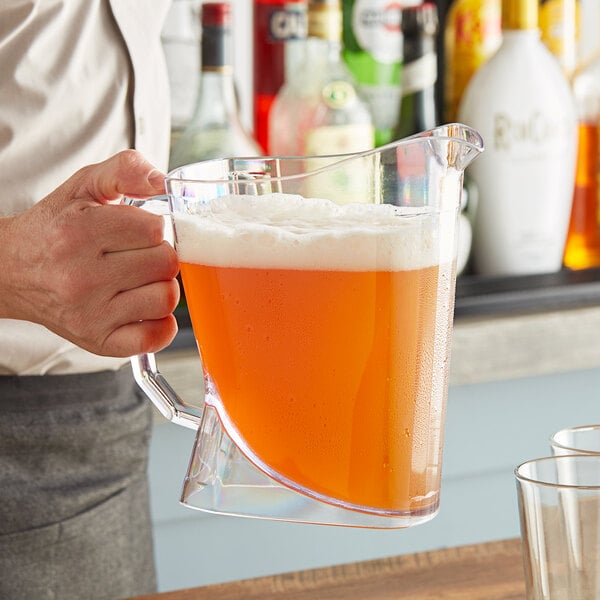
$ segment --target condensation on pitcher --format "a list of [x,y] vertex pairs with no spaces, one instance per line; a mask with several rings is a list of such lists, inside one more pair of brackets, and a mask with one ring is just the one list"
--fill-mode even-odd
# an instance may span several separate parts
[[287,194],[270,194],[258,196],[224,196],[198,207],[196,214],[178,214],[174,216],[178,251],[181,261],[218,266],[339,270],[401,270],[422,268],[451,261],[453,256],[451,244],[440,243],[438,215],[385,204],[353,204],[339,205],[329,200],[310,198]]

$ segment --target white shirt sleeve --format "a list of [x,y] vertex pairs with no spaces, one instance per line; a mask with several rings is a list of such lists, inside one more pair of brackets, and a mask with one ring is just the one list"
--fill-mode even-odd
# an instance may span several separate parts
[[[160,39],[160,31],[170,0],[1,0],[0,9],[0,215],[16,214],[28,208],[45,196],[82,166],[100,161],[123,149],[135,147],[160,169],[166,169],[169,148],[170,118],[168,80]],[[87,372],[120,367],[124,361],[90,354],[36,324],[0,319],[0,374],[31,374]]]

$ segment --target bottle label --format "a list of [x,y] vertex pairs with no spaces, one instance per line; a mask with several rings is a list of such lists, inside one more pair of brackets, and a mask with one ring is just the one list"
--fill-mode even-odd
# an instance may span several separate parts
[[568,120],[557,120],[555,115],[548,115],[536,110],[521,118],[509,113],[499,112],[493,115],[493,146],[496,151],[510,153],[512,158],[532,158],[541,159],[545,156],[561,156],[564,151],[564,144],[569,142],[572,131],[572,123]]
[[355,37],[360,46],[378,61],[385,64],[400,62],[402,58],[401,10],[403,3],[386,0],[355,0],[352,16],[352,25]]
[[402,92],[402,96],[407,96],[434,86],[437,79],[437,58],[435,53],[431,52],[410,63],[405,63],[403,67]]
[[326,105],[333,109],[342,109],[350,105],[356,98],[356,93],[353,87],[349,82],[341,80],[337,80],[328,83],[324,87],[321,94],[322,98]]
[[324,126],[315,128],[308,131],[305,140],[305,155],[321,155],[340,154],[358,152],[371,149],[373,146],[373,130],[371,124],[360,124],[329,126]]
[[306,39],[307,29],[307,20],[306,13],[301,4],[296,3],[287,5],[283,8],[274,10],[269,14],[268,33],[270,40],[276,42],[284,42],[290,40]]
[[576,133],[573,121],[552,111],[539,110],[526,111],[519,119],[510,111],[492,113],[485,159],[474,163],[469,169],[472,178],[479,187],[480,197],[475,213],[476,217],[474,251],[475,265],[481,274],[506,274],[539,273],[560,270],[572,203],[575,168]]
[[[307,179],[307,195],[313,195],[310,188],[318,189],[318,194],[339,203],[362,202],[368,202],[370,197],[369,191],[368,164],[361,165],[360,161],[353,160],[346,166],[341,166],[332,171],[319,174]],[[368,124],[354,124],[339,126],[323,126],[308,131],[305,138],[305,155],[334,155],[364,151],[373,148],[373,128]],[[311,169],[311,160],[306,158],[307,170]],[[322,166],[322,158],[317,165]]]
[[445,37],[446,70],[445,75],[446,119],[452,121],[456,119],[459,104],[465,89],[472,76],[495,52],[499,47],[502,39],[501,28],[501,5],[500,0],[463,0],[451,6],[446,27]]

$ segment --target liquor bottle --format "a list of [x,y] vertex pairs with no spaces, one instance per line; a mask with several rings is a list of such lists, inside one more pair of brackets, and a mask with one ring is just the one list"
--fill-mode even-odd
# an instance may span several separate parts
[[170,169],[204,159],[246,156],[257,156],[261,154],[260,149],[250,134],[246,132],[240,119],[234,84],[231,31],[231,10],[229,2],[206,2],[201,7],[201,70],[197,98],[193,116],[174,146],[170,158]]
[[199,72],[199,61],[200,57],[198,47],[200,38],[198,20],[191,0],[174,0],[169,9],[161,33],[161,40],[168,71],[171,108],[171,149],[191,119],[195,105]]
[[[401,3],[384,0],[343,0],[343,58],[354,77],[361,93],[368,103],[373,117],[375,130],[375,145],[380,146],[392,140],[393,132],[397,122],[401,97],[402,49]],[[410,3],[404,1],[402,5]]]
[[579,0],[540,0],[539,15],[539,22],[542,40],[548,48],[557,58],[565,74],[569,77],[573,74],[577,63],[577,49],[579,37]]
[[436,6],[430,1],[414,7],[407,7],[402,10],[402,20],[404,64],[402,75],[402,97],[398,122],[394,137],[398,139],[412,135],[418,132],[433,128],[438,124],[437,108],[435,98],[435,85],[437,78],[437,57],[435,48],[438,25],[438,15]]
[[277,96],[271,110],[269,152],[279,155],[320,155],[345,153],[366,150],[373,147],[373,127],[369,109],[357,91],[355,81],[342,60],[341,49],[342,18],[340,0],[308,0],[308,34],[305,62],[298,69],[302,76],[293,77],[284,84]]
[[[436,5],[431,2],[426,2],[420,5],[402,8],[403,49],[402,96],[400,114],[393,139],[400,139],[433,128],[439,124],[435,90],[437,78],[437,63],[436,40],[438,29],[438,11]],[[459,244],[456,270],[458,276],[466,267],[470,253],[472,238],[472,226],[466,214],[469,191],[474,186],[465,184],[462,199],[462,210],[459,219]]]
[[598,223],[599,199],[600,188],[598,176],[600,163],[600,59],[596,58],[576,73],[573,79],[573,88],[577,104],[578,118],[578,152],[572,208],[563,262],[564,266],[573,269],[582,269],[600,266],[600,229]]
[[502,38],[501,33],[500,0],[454,0],[447,14],[444,30],[444,118],[448,123],[456,120],[459,103],[467,85],[473,75],[498,49]]
[[503,43],[497,53],[475,73],[463,97],[459,110],[459,119],[478,130],[486,142],[486,152],[469,170],[469,175],[477,185],[479,197],[475,215],[473,253],[475,271],[485,275],[511,275],[559,271],[561,267],[573,192],[577,139],[577,125],[574,99],[569,84],[556,59],[541,41],[538,26],[538,0],[502,0]]
[[307,28],[306,17],[306,8],[307,0],[254,0],[253,29],[253,88],[254,134],[257,141],[265,153],[272,153],[268,147],[270,111],[273,102],[284,81],[292,77],[297,66],[302,60]]

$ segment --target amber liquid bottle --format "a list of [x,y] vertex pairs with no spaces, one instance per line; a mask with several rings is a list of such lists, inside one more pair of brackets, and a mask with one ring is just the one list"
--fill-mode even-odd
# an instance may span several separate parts
[[600,59],[596,59],[585,68],[578,72],[573,79],[573,89],[577,104],[578,114],[578,152],[572,208],[563,262],[564,266],[573,269],[582,269],[600,266],[600,228],[598,222],[599,200],[600,132],[599,128],[600,118]]
[[597,220],[598,202],[597,177],[598,155],[598,125],[589,123],[580,123],[578,129],[579,134],[577,166],[572,209],[564,258],[564,266],[574,269],[583,269],[600,265],[600,243]]

